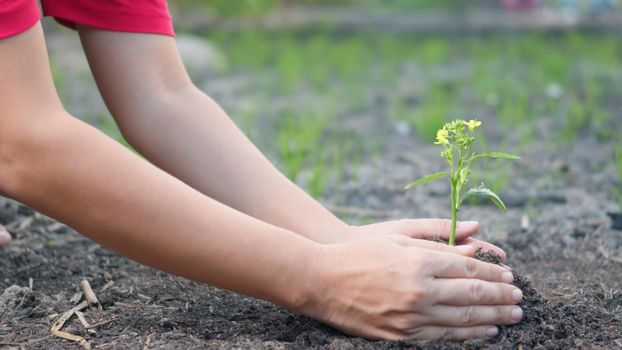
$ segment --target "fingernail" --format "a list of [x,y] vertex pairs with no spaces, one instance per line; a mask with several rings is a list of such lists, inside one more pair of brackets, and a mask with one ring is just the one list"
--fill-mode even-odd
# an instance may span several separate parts
[[486,330],[486,335],[490,337],[493,337],[497,335],[498,333],[498,328],[496,327],[491,327]]
[[467,245],[459,245],[455,247],[456,251],[457,251],[461,254],[470,254],[474,253],[474,247]]
[[459,228],[468,231],[470,231],[476,228],[479,224],[477,221],[462,221],[458,223]]
[[523,298],[523,294],[521,290],[517,288],[512,291],[512,299],[515,303],[519,303],[522,299]]
[[511,315],[513,320],[515,321],[519,321],[522,319],[523,315],[523,310],[519,307],[515,307],[512,311]]
[[507,283],[512,283],[514,279],[512,272],[506,271],[507,272],[503,272],[501,276],[502,282]]

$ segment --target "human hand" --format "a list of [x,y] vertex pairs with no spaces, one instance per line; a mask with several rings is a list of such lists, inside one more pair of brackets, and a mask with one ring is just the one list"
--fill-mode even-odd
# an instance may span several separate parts
[[340,244],[323,245],[312,275],[313,294],[298,311],[320,320],[350,334],[377,339],[433,339],[437,338],[458,339],[481,338],[497,335],[498,330],[496,325],[517,323],[522,317],[522,310],[515,305],[522,299],[522,292],[512,284],[512,273],[503,267],[471,258],[475,250],[472,246],[451,247],[441,243],[409,238],[402,235],[394,235],[359,240]]
[[[348,231],[344,236],[346,241],[351,241],[389,235],[403,235],[411,238],[420,239],[426,239],[439,238],[447,242],[450,230],[451,221],[444,219],[404,219],[398,220],[383,222],[360,226],[349,226]],[[505,251],[495,245],[470,237],[478,231],[480,226],[478,222],[474,221],[463,221],[457,223],[456,234],[456,245],[467,245],[487,251],[491,250],[499,255],[501,261],[505,261],[506,257]]]

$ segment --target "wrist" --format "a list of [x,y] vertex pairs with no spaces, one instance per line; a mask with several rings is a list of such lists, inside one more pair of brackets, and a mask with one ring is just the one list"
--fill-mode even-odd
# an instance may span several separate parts
[[317,307],[322,304],[320,298],[324,287],[325,271],[322,267],[325,253],[328,247],[326,244],[312,242],[305,250],[305,252],[301,259],[297,259],[297,268],[292,269],[287,288],[280,288],[285,293],[282,297],[283,302],[281,305],[295,312],[310,316],[315,316]]
[[323,229],[319,229],[320,235],[319,243],[328,244],[335,244],[348,242],[352,240],[354,235],[355,235],[356,227],[339,220],[339,222],[331,225]]

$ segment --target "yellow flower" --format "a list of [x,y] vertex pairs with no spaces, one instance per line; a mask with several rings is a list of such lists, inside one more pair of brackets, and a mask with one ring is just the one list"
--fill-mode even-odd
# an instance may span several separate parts
[[449,144],[448,138],[449,134],[447,129],[446,128],[442,128],[437,131],[436,141],[435,144],[441,144],[445,145]]
[[477,127],[481,125],[481,121],[471,119],[471,120],[467,121],[469,122],[463,121],[463,123],[468,127],[469,131],[472,131]]

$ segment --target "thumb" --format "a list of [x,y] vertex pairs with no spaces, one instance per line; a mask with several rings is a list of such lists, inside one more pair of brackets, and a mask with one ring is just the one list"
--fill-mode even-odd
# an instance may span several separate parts
[[[405,219],[400,221],[400,233],[404,234],[410,237],[415,238],[429,239],[438,237],[444,240],[448,240],[451,228],[451,220],[445,219]],[[479,229],[479,223],[476,221],[458,221],[456,224],[456,241],[459,242],[475,234]]]
[[445,243],[426,240],[416,239],[412,239],[410,246],[415,247],[422,249],[431,250],[448,253],[461,255],[470,257],[474,256],[477,249],[477,247],[470,245],[465,245],[451,246]]

